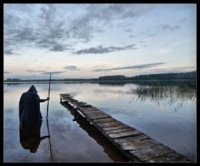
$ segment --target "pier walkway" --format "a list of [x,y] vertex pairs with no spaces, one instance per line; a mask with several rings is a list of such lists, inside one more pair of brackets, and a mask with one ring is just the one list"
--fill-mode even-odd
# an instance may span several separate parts
[[69,94],[64,93],[60,95],[60,101],[63,106],[70,105],[73,109],[75,111],[74,115],[75,119],[79,116],[83,117],[109,140],[113,144],[126,156],[130,159],[131,162],[145,162],[152,163],[150,162],[158,163],[156,162],[171,163],[176,163],[183,162],[181,163],[190,162],[195,162],[176,152],[170,148],[156,141],[140,131],[121,122],[115,119],[111,116],[103,112],[89,104],[75,99]]

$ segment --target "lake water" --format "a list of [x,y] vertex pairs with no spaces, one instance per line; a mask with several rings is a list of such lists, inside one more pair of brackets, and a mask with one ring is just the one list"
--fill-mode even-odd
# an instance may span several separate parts
[[47,102],[41,103],[41,110],[43,117],[43,122],[41,128],[41,136],[48,135],[48,128],[49,126],[50,137],[41,141],[36,152],[32,153],[27,149],[23,148],[20,143],[18,107],[20,97],[23,92],[27,91],[32,84],[34,84],[40,97],[45,99],[48,95],[48,84],[42,83],[36,83],[4,84],[4,148],[4,162],[129,162],[126,158],[115,150],[110,143],[105,140],[99,135],[88,130],[72,119],[74,118],[67,109],[60,104],[60,93],[69,93],[77,100],[85,102],[94,106],[126,124],[135,128],[176,151],[195,160],[197,159],[197,131],[196,124],[197,120],[196,111],[196,82],[186,82],[142,83],[134,84],[109,84],[87,83],[52,83],[51,87],[49,107],[48,126],[46,120]]

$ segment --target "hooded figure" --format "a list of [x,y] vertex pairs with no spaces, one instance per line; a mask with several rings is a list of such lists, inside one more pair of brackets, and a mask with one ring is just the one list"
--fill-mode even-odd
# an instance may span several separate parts
[[28,91],[23,93],[21,96],[19,103],[19,116],[20,124],[28,125],[38,121],[43,119],[42,118],[42,117],[40,109],[40,102],[43,102],[49,100],[49,96],[47,99],[40,99],[39,94],[38,96],[37,91],[34,85],[32,85]]

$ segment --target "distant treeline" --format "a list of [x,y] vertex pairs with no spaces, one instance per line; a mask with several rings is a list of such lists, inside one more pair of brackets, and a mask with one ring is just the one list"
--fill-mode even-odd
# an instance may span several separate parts
[[194,72],[178,73],[174,73],[158,74],[142,75],[137,76],[129,78],[132,80],[175,80],[186,79],[184,80],[196,79],[196,71],[192,71]]
[[[122,75],[104,76],[99,77],[99,78],[81,79],[67,79],[69,78],[63,79],[52,79],[52,81],[65,81],[88,82],[103,82],[118,81],[122,82],[139,81],[152,81],[159,80],[163,81],[176,80],[196,80],[196,71],[192,71],[192,72],[179,73],[175,73],[157,74],[151,74],[141,75],[130,77],[126,77]],[[15,78],[9,78],[6,80],[3,81],[6,82],[27,82],[34,81],[38,82],[45,81],[50,81],[46,79],[38,79],[26,80],[22,80]]]
[[196,71],[192,71],[194,72],[178,73],[174,73],[158,74],[153,74],[141,75],[130,77],[126,77],[122,75],[110,76],[102,76],[97,79],[101,80],[125,80],[140,81],[157,80],[184,80],[182,79],[187,80],[192,80],[190,79],[195,80],[196,78]]

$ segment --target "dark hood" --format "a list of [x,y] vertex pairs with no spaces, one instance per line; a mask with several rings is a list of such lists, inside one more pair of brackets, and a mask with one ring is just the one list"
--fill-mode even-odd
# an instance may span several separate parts
[[37,91],[34,85],[32,85],[28,91],[30,92],[34,92],[37,93]]

